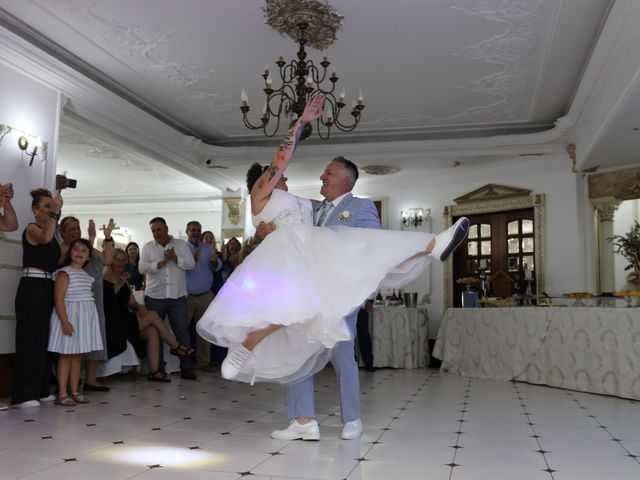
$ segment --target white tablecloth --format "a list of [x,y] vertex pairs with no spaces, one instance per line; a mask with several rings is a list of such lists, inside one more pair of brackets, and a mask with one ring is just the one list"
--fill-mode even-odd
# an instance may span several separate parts
[[412,369],[426,367],[429,363],[428,340],[428,319],[427,310],[422,308],[386,307],[375,307],[370,318],[370,327],[372,339],[374,366]]
[[481,309],[450,309],[445,313],[434,348],[434,356],[441,359],[443,371],[480,378],[524,381],[583,391],[640,399],[640,308],[531,308]]

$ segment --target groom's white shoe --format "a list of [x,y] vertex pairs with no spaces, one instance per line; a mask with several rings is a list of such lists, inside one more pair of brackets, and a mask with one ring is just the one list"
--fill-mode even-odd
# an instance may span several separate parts
[[435,244],[430,254],[433,257],[443,262],[447,260],[450,256],[467,237],[469,228],[469,220],[465,217],[461,217],[455,224],[446,230],[438,234],[435,238]]
[[292,421],[286,429],[280,430],[276,430],[271,433],[271,438],[279,440],[294,440],[298,439],[307,440],[319,440],[320,438],[319,426],[316,420],[312,420],[305,424],[299,424],[297,419]]
[[252,354],[250,350],[246,349],[242,344],[239,344],[229,351],[221,367],[221,375],[226,379],[232,379],[237,376],[244,364],[246,364]]

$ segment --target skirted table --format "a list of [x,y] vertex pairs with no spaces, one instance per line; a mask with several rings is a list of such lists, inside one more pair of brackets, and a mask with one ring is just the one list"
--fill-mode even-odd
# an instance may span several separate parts
[[426,367],[429,363],[428,338],[428,316],[426,308],[384,307],[374,307],[370,320],[370,326],[375,367],[387,367],[413,369]]
[[627,398],[640,399],[640,308],[558,307],[518,307],[512,308],[491,308],[447,309],[437,336],[433,356],[442,360],[442,371],[473,377],[487,379],[515,380],[595,393],[614,395]]

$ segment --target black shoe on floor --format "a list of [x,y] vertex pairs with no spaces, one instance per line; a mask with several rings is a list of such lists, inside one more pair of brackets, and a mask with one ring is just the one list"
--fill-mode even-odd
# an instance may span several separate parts
[[376,367],[372,366],[365,366],[364,369],[365,371],[370,372],[374,372],[378,369]]
[[182,379],[191,380],[195,380],[197,379],[197,375],[195,373],[192,368],[183,368],[181,371],[181,377]]
[[111,389],[107,386],[103,385],[94,385],[96,386],[86,383],[85,382],[83,389],[84,392],[109,392],[110,390]]

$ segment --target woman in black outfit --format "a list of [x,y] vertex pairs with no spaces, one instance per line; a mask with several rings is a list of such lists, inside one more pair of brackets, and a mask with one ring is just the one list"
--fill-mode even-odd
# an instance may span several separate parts
[[29,223],[22,234],[23,256],[23,276],[20,280],[15,299],[16,325],[15,341],[16,345],[12,390],[12,404],[23,407],[40,407],[40,401],[52,401],[56,398],[49,394],[49,382],[52,364],[48,348],[50,318],[53,307],[54,282],[51,274],[57,269],[60,256],[60,247],[54,236],[62,205],[62,199],[59,195],[55,200],[47,189],[36,189],[31,192],[32,199],[32,208],[35,218],[35,223]]
[[106,324],[107,348],[109,359],[121,353],[126,349],[126,341],[130,342],[140,358],[147,357],[149,369],[148,380],[158,382],[170,382],[170,376],[160,370],[160,348],[163,342],[167,343],[171,349],[169,353],[181,357],[189,357],[196,353],[194,349],[180,344],[165,324],[155,312],[148,310],[136,302],[135,297],[128,286],[129,275],[125,270],[127,255],[123,250],[116,248],[113,253],[112,262],[105,272],[103,280],[104,303]]
[[138,268],[140,257],[140,249],[137,243],[133,242],[129,242],[126,247],[125,250],[127,258],[127,262],[125,266],[125,271],[130,274],[128,282],[136,291],[144,290],[144,286],[145,276],[139,272]]

